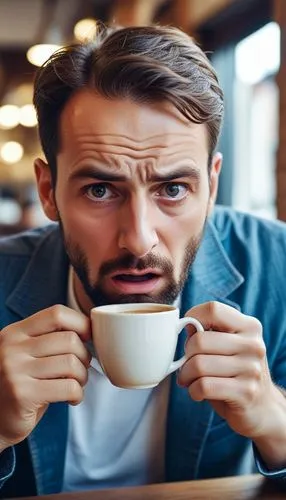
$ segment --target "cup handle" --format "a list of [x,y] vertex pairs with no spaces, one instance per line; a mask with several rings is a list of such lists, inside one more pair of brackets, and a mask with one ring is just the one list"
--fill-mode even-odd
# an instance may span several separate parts
[[[186,317],[179,319],[179,321],[177,329],[177,334],[179,335],[183,329],[183,328],[189,324],[191,324],[196,327],[197,332],[203,332],[204,330],[203,326],[202,325],[197,319],[190,317]],[[186,362],[188,358],[184,355],[179,359],[177,360],[172,362],[167,372],[166,376],[170,374],[178,369]]]

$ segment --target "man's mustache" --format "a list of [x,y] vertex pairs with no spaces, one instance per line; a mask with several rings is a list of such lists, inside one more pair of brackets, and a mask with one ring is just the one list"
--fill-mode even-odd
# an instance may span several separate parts
[[171,264],[168,259],[157,256],[153,254],[150,254],[142,258],[138,258],[131,254],[127,254],[119,258],[107,261],[101,265],[99,272],[99,278],[103,278],[107,274],[114,272],[121,269],[128,270],[134,270],[143,271],[151,268],[156,269],[161,271],[165,274],[172,274],[173,268]]

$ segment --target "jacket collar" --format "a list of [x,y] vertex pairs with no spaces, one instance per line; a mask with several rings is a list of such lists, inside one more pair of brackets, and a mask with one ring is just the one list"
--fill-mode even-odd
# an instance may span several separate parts
[[224,248],[221,242],[217,231],[212,220],[209,220],[206,226],[205,233],[191,272],[191,278],[200,284],[201,288],[210,295],[222,299],[226,298],[244,282],[244,278],[231,261]]
[[6,303],[7,307],[15,313],[19,318],[24,318],[55,304],[65,304],[67,299],[67,287],[68,261],[58,227],[53,227],[48,229],[35,248],[34,253],[28,264],[26,269],[16,287],[7,299]]

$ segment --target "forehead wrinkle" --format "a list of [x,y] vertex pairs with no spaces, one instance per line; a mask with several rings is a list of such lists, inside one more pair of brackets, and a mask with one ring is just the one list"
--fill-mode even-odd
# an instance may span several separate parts
[[[189,155],[191,152],[191,145],[192,141],[189,141],[187,144],[183,142],[161,146],[147,147],[141,149],[133,148],[128,146],[124,146],[113,144],[106,145],[108,144],[97,143],[93,141],[89,142],[85,141],[81,141],[81,145],[86,149],[86,154],[92,153],[96,153],[103,156],[106,155],[113,155],[119,157],[128,157],[132,159],[142,159],[147,157],[155,160],[161,157],[171,157],[179,153],[183,153],[185,152]],[[85,154],[85,151],[80,151],[80,153]]]
[[196,167],[198,162],[188,154],[180,149],[180,150],[155,156],[146,155],[139,157],[131,157],[130,155],[96,151],[96,157],[85,152],[81,152],[77,155],[73,157],[73,161],[71,167],[80,163],[93,163],[96,158],[101,162],[103,167],[108,166],[116,171],[126,167],[130,169],[136,166],[141,168],[147,165],[152,168],[167,168],[171,166],[176,166],[177,163],[183,163],[194,166]]
[[[124,135],[102,134],[77,134],[74,138],[75,143],[86,144],[92,143],[98,147],[108,147],[108,146],[130,150],[137,152],[143,151],[147,149],[151,150],[164,149],[170,147],[170,145],[176,144],[181,145],[185,140],[189,142],[191,138],[189,134],[185,133],[181,134],[176,133],[168,134],[169,133],[147,137],[143,139],[133,139],[130,137]],[[173,142],[176,137],[179,137],[180,141]]]
[[172,147],[159,152],[156,156],[148,154],[149,152],[144,150],[144,156],[141,152],[136,155],[129,153],[131,152],[120,153],[116,150],[115,152],[110,151],[103,151],[95,148],[93,142],[88,150],[80,150],[73,154],[70,162],[69,163],[69,169],[73,170],[78,165],[82,163],[91,164],[98,160],[102,165],[102,169],[107,167],[115,171],[119,171],[127,168],[131,176],[132,171],[148,167],[148,169],[165,168],[175,167],[178,163],[197,167],[200,163],[199,158],[192,154],[189,144],[184,145],[184,147],[178,144]]
[[[82,138],[93,142],[96,137],[99,139],[99,143],[111,144],[122,145],[120,140],[125,142],[138,143],[140,144],[146,142],[162,141],[161,148],[166,144],[166,138],[172,138],[176,137],[190,139],[190,133],[191,129],[187,132],[180,132],[182,133],[174,132],[170,133],[166,132],[162,134],[158,134],[144,137],[145,138],[138,138],[134,139],[131,137],[124,134],[98,133],[94,132],[90,133],[84,133],[83,132],[81,136],[77,128],[75,140]],[[119,141],[118,143],[115,141]]]

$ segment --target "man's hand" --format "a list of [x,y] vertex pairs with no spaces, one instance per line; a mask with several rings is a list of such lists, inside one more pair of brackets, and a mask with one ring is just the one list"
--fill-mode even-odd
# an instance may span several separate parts
[[9,325],[0,332],[0,451],[23,440],[31,433],[51,402],[67,401],[74,405],[80,403],[83,397],[83,387],[87,381],[87,370],[90,363],[91,357],[83,343],[90,338],[90,320],[84,315],[61,305],[56,305],[33,315],[22,321]]
[[266,356],[266,350],[262,335],[262,326],[257,319],[245,315],[231,307],[217,302],[210,302],[192,308],[187,314],[199,320],[205,328],[205,333],[191,333],[189,326],[190,336],[186,344],[186,354],[189,358],[182,368],[178,376],[178,383],[188,388],[190,396],[196,401],[209,400],[216,412],[227,421],[230,427],[236,432],[253,440],[256,444],[266,462],[271,466],[286,465],[286,400],[283,394],[274,384],[271,379]]

